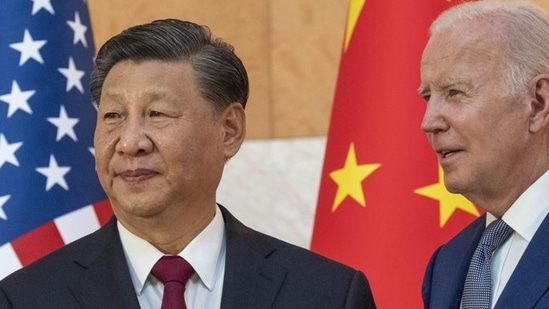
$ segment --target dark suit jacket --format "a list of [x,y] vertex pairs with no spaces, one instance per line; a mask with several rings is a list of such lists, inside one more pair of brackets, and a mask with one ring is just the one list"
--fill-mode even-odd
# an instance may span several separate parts
[[[301,248],[289,244],[247,228],[230,214],[227,210],[221,207],[226,227],[227,244],[225,273],[221,309],[301,308],[375,308],[369,285],[363,273],[327,259]],[[57,309],[72,308],[139,308],[120,240],[115,217],[103,227],[93,233],[60,249],[35,263],[20,270],[0,281],[0,308],[53,308]]]
[[[455,237],[436,251],[429,262],[424,279],[422,293],[425,308],[460,308],[461,297],[466,276],[471,258],[484,230],[486,219],[484,214],[472,223]],[[496,304],[495,309],[528,308],[549,308],[549,216],[547,216],[538,229],[519,262]]]

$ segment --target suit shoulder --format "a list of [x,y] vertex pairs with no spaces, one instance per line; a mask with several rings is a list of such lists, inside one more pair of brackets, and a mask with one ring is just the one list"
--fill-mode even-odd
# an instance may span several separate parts
[[324,272],[333,270],[339,273],[344,273],[348,275],[357,271],[348,266],[309,250],[290,243],[247,227],[238,220],[226,209],[220,205],[226,225],[227,233],[227,242],[229,246],[241,248],[245,247],[257,254],[288,268],[300,271],[317,271],[324,268]]
[[357,271],[349,266],[329,258],[305,248],[300,247],[270,236],[266,235],[264,237],[271,238],[271,242],[276,245],[277,250],[272,254],[271,258],[287,261],[287,263],[300,269],[305,268],[311,268],[314,272],[318,269],[322,269],[326,271],[332,270],[347,273],[353,273]]
[[265,258],[287,270],[285,284],[280,292],[280,299],[292,295],[292,303],[303,302],[301,307],[306,308],[311,306],[305,301],[315,298],[321,303],[315,304],[314,308],[332,308],[341,307],[346,304],[345,308],[375,308],[374,298],[367,278],[364,273],[349,266],[306,249],[260,233],[260,236],[272,244],[275,249]]
[[[4,289],[22,284],[29,284],[29,282],[39,282],[51,280],[62,280],[63,274],[67,273],[67,268],[73,264],[75,260],[85,261],[93,256],[88,253],[99,250],[103,247],[106,240],[106,235],[112,232],[113,224],[110,223],[105,226],[92,233],[74,241],[50,253],[28,265],[12,273],[2,280],[0,280],[0,288]],[[54,274],[56,276],[49,276]]]
[[[349,266],[309,250],[255,230],[244,227],[246,235],[238,240],[239,242],[245,239],[244,243],[253,251],[255,251],[258,255],[263,256],[268,260],[279,265],[288,270],[290,274],[300,277],[307,278],[316,278],[320,281],[324,280],[328,280],[332,282],[349,282],[355,276],[365,276],[361,272]],[[242,237],[242,233],[238,235]]]

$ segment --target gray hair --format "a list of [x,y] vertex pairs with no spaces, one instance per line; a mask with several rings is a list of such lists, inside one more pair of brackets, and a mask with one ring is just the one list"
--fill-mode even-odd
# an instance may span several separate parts
[[111,68],[120,61],[129,60],[136,62],[151,60],[158,60],[170,62],[184,61],[190,63],[194,71],[198,90],[202,97],[214,103],[215,110],[222,110],[233,102],[238,102],[245,107],[249,92],[249,83],[246,69],[241,61],[234,52],[233,46],[219,39],[212,36],[208,27],[195,24],[190,22],[173,19],[165,19],[129,28],[107,41],[100,49],[95,60],[95,65],[91,75],[91,81],[90,88],[93,99],[99,105],[103,83]]
[[451,27],[458,27],[464,23],[478,21],[484,22],[495,30],[494,34],[501,45],[501,52],[506,60],[507,72],[504,78],[510,95],[517,94],[525,90],[530,79],[538,74],[549,73],[549,17],[543,9],[528,1],[505,2],[501,1],[475,1],[461,4],[442,13],[431,25],[430,34],[433,35]]

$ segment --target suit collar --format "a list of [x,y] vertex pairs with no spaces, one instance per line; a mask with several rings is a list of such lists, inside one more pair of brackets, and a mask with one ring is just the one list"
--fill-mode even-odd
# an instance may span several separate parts
[[549,290],[549,261],[549,256],[546,249],[549,248],[549,216],[546,216],[542,223],[529,244],[497,302],[495,308],[507,308],[515,306],[522,308],[533,308],[538,300]]
[[431,278],[428,286],[424,286],[424,293],[428,290],[430,300],[429,304],[429,308],[460,308],[461,298],[463,291],[463,287],[471,259],[473,254],[485,228],[486,219],[486,215],[482,215],[474,221],[448,243],[441,247],[433,257],[434,266],[427,270],[432,272],[425,276]]
[[[227,239],[226,263],[223,288],[221,308],[235,308],[244,309],[267,308],[271,307],[281,287],[287,272],[285,268],[269,260],[269,256],[275,253],[277,247],[271,238],[252,230],[245,226],[232,216],[227,209],[219,204],[225,223]],[[72,279],[69,288],[74,296],[80,304],[88,306],[92,304],[94,308],[139,308],[139,304],[132,284],[125,256],[119,236],[114,216],[109,222],[97,231],[74,243],[71,255],[79,270]]]
[[286,269],[279,265],[269,261],[269,256],[276,252],[276,245],[269,242],[265,235],[254,231],[246,227],[230,214],[224,207],[220,205],[226,225],[227,243],[226,263],[221,308],[233,308],[246,309],[271,307],[287,273]]
[[116,219],[113,217],[109,222],[97,231],[86,237],[73,247],[73,261],[77,264],[78,270],[75,274],[70,283],[69,288],[73,295],[82,306],[88,308],[140,308],[137,299],[130,277],[128,268],[116,225]]

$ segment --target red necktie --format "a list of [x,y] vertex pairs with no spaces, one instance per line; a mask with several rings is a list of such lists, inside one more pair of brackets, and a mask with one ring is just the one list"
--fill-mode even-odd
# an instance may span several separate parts
[[158,280],[164,284],[164,291],[161,309],[187,309],[184,298],[184,294],[186,282],[194,272],[194,270],[188,262],[179,256],[163,256],[153,267],[151,272]]

